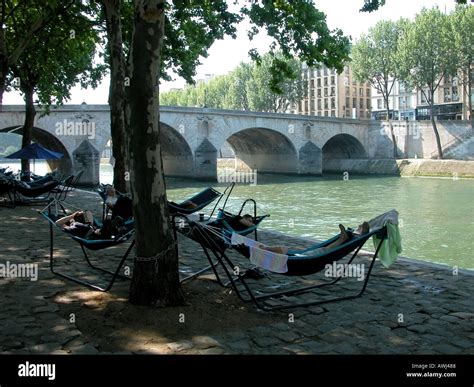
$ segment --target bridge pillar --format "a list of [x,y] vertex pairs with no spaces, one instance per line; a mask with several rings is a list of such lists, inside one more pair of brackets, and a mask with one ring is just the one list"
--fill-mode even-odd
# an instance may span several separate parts
[[301,174],[322,175],[322,150],[312,142],[308,141],[304,146],[300,148],[299,153],[299,164],[298,173]]
[[201,143],[195,150],[195,177],[201,179],[217,180],[217,150],[209,140],[206,137]]
[[75,172],[83,171],[83,172],[79,180],[78,184],[85,186],[95,186],[99,184],[100,160],[100,153],[90,142],[86,139],[74,150],[73,154],[74,168]]

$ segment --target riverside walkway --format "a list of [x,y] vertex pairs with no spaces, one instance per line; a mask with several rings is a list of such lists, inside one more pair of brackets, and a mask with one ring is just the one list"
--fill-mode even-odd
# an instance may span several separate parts
[[[472,299],[474,273],[462,270],[455,272],[452,268],[401,258],[388,270],[377,261],[365,295],[357,299],[324,305],[273,312],[262,312],[250,304],[244,304],[232,292],[213,283],[211,274],[183,285],[187,306],[167,308],[133,306],[127,302],[129,281],[120,281],[106,294],[89,290],[55,276],[49,270],[49,225],[36,211],[39,207],[0,208],[0,264],[34,263],[38,265],[37,281],[27,278],[0,278],[0,353],[23,354],[92,354],[107,353],[130,354],[431,354],[474,354],[474,303]],[[55,253],[58,268],[69,273],[82,275],[92,281],[99,279],[85,264],[79,245],[64,235],[56,233]],[[194,242],[180,238],[180,269],[186,274],[206,265],[204,254]],[[271,275],[253,281],[259,287],[269,291],[284,289],[297,281],[310,285],[314,279]],[[98,215],[101,210],[99,196],[91,192],[75,191],[68,200],[76,207],[91,209]],[[258,237],[265,243],[307,246],[311,242],[261,230]],[[117,259],[121,247],[108,253],[92,252],[98,263],[106,264]],[[352,280],[333,289],[334,293],[355,290],[362,283]],[[304,297],[314,299],[317,295],[310,293]],[[125,268],[130,270],[132,263],[130,259]],[[362,262],[369,263],[365,253]]]

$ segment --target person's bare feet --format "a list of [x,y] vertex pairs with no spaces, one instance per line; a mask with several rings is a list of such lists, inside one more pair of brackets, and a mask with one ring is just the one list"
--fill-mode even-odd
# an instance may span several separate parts
[[340,241],[343,242],[347,241],[349,239],[349,235],[348,235],[346,230],[344,226],[341,224],[339,224],[340,234]]

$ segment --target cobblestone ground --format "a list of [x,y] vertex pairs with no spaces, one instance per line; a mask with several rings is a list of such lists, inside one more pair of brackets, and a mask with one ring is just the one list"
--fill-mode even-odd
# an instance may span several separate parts
[[[231,328],[217,334],[203,332],[195,337],[184,332],[153,346],[132,347],[116,352],[132,353],[229,354],[235,353],[254,354],[474,354],[474,303],[472,297],[474,273],[461,270],[455,276],[451,268],[400,258],[392,268],[386,270],[377,261],[367,289],[363,296],[352,300],[335,303],[268,313],[249,307],[250,312],[257,323],[241,328],[238,309],[233,313],[235,322]],[[81,287],[55,276],[49,270],[49,227],[36,211],[40,207],[22,206],[14,209],[0,208],[0,264],[13,263],[37,263],[39,269],[37,282],[26,278],[0,278],[0,353],[63,353],[86,354],[107,352],[97,343],[104,338],[82,332],[74,322],[64,317],[57,302],[57,294],[67,301]],[[55,255],[63,266],[92,280],[96,279],[95,274],[85,268],[80,249],[68,238],[62,237],[57,240]],[[262,293],[286,289],[297,284],[313,284],[315,279],[272,275],[248,282]],[[183,274],[195,271],[205,260],[196,262],[196,244],[184,238],[180,238],[180,261]],[[96,213],[101,212],[98,195],[77,190],[68,201],[78,207],[91,209]],[[311,242],[262,231],[258,238],[268,244],[288,244],[306,247]],[[351,293],[362,285],[355,279],[348,279],[333,289],[333,294]],[[303,295],[294,296],[271,302],[285,302],[313,300],[320,296],[313,292]],[[239,267],[249,267],[248,263],[236,255],[231,255]],[[368,264],[370,254],[364,254],[360,262]],[[159,333],[159,327],[151,327],[151,334]],[[101,255],[103,263],[108,255]]]

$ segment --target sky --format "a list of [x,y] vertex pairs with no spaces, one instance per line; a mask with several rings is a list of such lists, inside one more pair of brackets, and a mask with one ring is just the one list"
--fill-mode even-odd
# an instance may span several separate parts
[[[396,20],[402,17],[412,19],[424,7],[429,8],[436,6],[449,13],[455,7],[455,0],[386,0],[386,4],[377,11],[370,13],[360,13],[359,10],[363,4],[364,0],[314,0],[316,7],[327,15],[327,22],[330,29],[340,28],[346,35],[356,39],[363,33],[367,33],[370,27],[374,25],[380,20]],[[242,61],[250,61],[248,54],[249,49],[255,48],[261,53],[267,51],[271,41],[267,35],[259,34],[251,43],[247,37],[246,32],[248,24],[239,26],[237,39],[225,38],[224,40],[216,41],[210,49],[208,57],[201,60],[201,64],[197,69],[196,79],[203,78],[207,74],[214,74],[218,75],[227,73],[237,66]],[[85,102],[89,104],[106,104],[108,97],[109,78],[107,75],[96,90],[89,89],[85,90],[78,86],[73,88],[71,94],[71,100],[65,103],[78,104]],[[23,98],[17,91],[4,94],[4,104],[24,104]],[[161,85],[161,90],[165,91],[174,88],[182,88],[185,84],[184,80],[175,76],[174,82],[166,82]],[[228,0],[230,4],[234,0]]]

